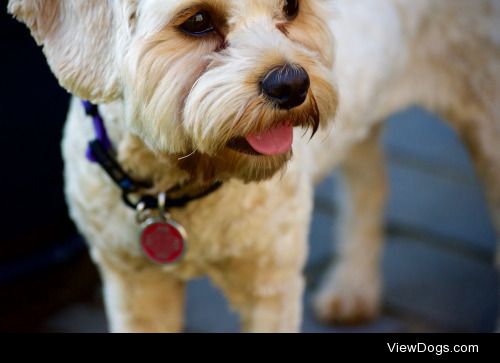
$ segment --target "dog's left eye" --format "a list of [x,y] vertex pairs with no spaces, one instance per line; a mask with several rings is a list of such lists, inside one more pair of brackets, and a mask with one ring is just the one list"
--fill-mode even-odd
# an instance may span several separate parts
[[200,11],[191,17],[181,25],[180,24],[180,29],[189,34],[199,36],[204,35],[211,32],[215,30],[211,15],[206,11]]

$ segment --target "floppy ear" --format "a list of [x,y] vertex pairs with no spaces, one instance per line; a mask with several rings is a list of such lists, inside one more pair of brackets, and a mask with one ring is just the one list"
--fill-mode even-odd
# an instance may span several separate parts
[[117,31],[118,27],[114,18],[112,0],[9,0],[8,11],[29,27],[38,44],[42,46],[50,67],[63,87],[78,96],[96,102],[110,101],[118,97],[121,91],[118,80],[116,48]]

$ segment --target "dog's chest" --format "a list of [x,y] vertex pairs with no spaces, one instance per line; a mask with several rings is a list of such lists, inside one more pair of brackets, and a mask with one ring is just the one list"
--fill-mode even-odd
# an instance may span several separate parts
[[[189,278],[206,272],[211,266],[224,260],[263,251],[268,248],[270,237],[256,232],[276,229],[272,222],[281,209],[287,209],[287,203],[295,202],[298,188],[297,170],[293,167],[283,176],[279,175],[268,182],[245,185],[237,181],[228,182],[218,191],[181,209],[175,209],[171,211],[172,218],[185,227],[187,234],[187,248],[185,256],[180,263],[165,268],[184,278]],[[88,141],[93,138],[93,131],[76,100],[72,106],[66,126],[63,144],[63,152],[65,163],[66,194],[71,215],[79,229],[83,233],[96,256],[104,255],[115,263],[139,267],[151,264],[144,256],[140,244],[142,229],[136,220],[136,212],[124,204],[120,190],[98,166],[89,162],[84,156]],[[187,176],[180,171],[170,173],[164,161],[158,159],[133,142],[119,146],[120,152],[120,159],[126,169],[130,169],[135,177],[154,180],[157,190],[164,190]],[[123,136],[120,131],[110,127],[109,132],[112,139],[116,140]],[[111,127],[114,121],[108,114],[106,120]]]

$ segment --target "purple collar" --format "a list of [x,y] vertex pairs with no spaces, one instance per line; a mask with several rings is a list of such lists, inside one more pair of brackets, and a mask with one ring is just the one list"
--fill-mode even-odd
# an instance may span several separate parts
[[[113,148],[105,127],[104,122],[98,110],[98,106],[88,101],[83,100],[82,103],[83,106],[87,115],[92,117],[94,132],[97,140],[101,143],[103,147],[107,152],[111,152]],[[93,154],[91,149],[90,144],[86,152],[86,156],[89,161],[96,163],[97,161]]]
[[[86,114],[92,118],[95,135],[95,140],[90,142],[86,152],[86,156],[89,161],[99,164],[109,177],[119,186],[122,191],[124,201],[126,205],[136,210],[140,204],[147,209],[158,209],[158,196],[154,196],[141,193],[140,191],[152,186],[150,184],[136,181],[125,172],[115,158],[115,152],[106,130],[104,122],[98,110],[98,106],[88,101],[82,101]],[[171,208],[182,208],[191,202],[205,197],[219,189],[223,182],[217,181],[209,188],[200,194],[193,196],[184,196],[180,198],[166,199],[165,204],[167,210]],[[182,190],[183,185],[178,185],[165,192],[167,196],[172,193]]]

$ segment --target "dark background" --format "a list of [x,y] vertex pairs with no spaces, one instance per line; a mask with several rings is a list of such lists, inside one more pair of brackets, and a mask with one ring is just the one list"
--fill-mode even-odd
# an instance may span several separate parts
[[[95,285],[97,278],[94,268],[88,259],[85,246],[68,217],[63,192],[63,166],[59,147],[70,96],[58,84],[47,65],[41,49],[37,46],[26,27],[14,20],[6,12],[3,2],[0,9],[0,63],[1,67],[0,108],[0,191],[3,206],[0,210],[0,318],[0,331],[36,331],[41,318],[86,293]],[[65,279],[65,272],[71,271],[71,279]]]

